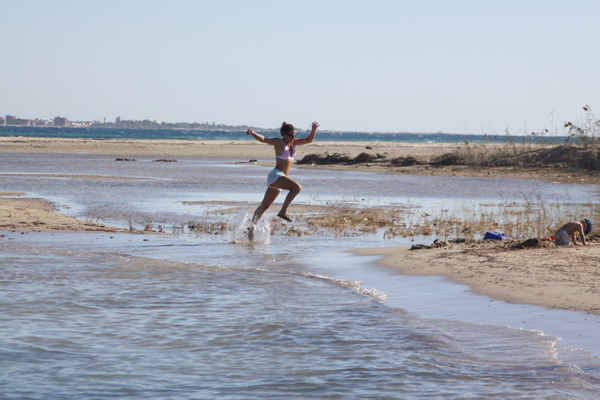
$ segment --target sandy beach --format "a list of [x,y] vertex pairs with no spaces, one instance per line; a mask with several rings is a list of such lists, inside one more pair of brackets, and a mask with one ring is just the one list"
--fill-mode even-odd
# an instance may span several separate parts
[[416,250],[411,250],[411,246],[398,246],[356,250],[355,254],[382,256],[381,265],[397,269],[401,274],[418,275],[433,275],[444,276],[455,282],[470,286],[473,292],[509,302],[536,305],[553,308],[583,311],[600,316],[600,242],[594,240],[587,246],[577,246],[555,247],[553,243],[548,242],[546,246],[528,249],[514,249],[502,242],[490,241],[475,241],[470,243],[452,244],[448,247]]
[[[361,250],[356,253],[383,256],[381,263],[405,274],[445,276],[454,281],[469,285],[474,292],[510,302],[533,304],[556,308],[583,311],[600,315],[600,270],[600,244],[593,241],[590,246],[556,248],[552,245],[539,248],[515,250],[498,243],[477,242],[451,245],[447,247],[413,251],[406,247],[390,247]],[[244,160],[273,157],[271,148],[251,142],[225,141],[207,141],[203,142],[144,140],[113,140],[14,138],[0,138],[0,153],[97,153],[125,157],[148,155],[173,158],[179,156],[228,156]],[[55,205],[43,199],[24,198],[25,193],[11,192],[0,192],[0,231],[89,232],[103,232],[126,233],[130,231],[69,217],[61,214]],[[384,153],[396,157],[409,155],[427,158],[437,156],[455,148],[456,144],[425,144],[346,142],[316,142],[304,150],[303,154],[314,153],[337,152],[358,155],[368,147],[370,151]],[[81,175],[78,179],[99,178]],[[530,172],[520,172],[528,177],[533,177]],[[486,171],[486,176],[494,172]]]
[[69,217],[58,212],[56,205],[43,199],[27,198],[21,198],[25,193],[13,192],[0,192],[0,231],[44,232],[112,232],[117,233],[126,231],[121,229],[92,222]]

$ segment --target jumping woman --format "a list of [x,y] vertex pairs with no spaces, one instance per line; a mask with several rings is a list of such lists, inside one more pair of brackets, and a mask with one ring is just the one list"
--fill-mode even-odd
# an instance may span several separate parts
[[295,127],[291,124],[284,122],[280,128],[281,138],[266,138],[251,129],[247,130],[247,134],[252,136],[261,143],[265,143],[274,147],[276,159],[275,168],[268,174],[267,181],[267,188],[262,202],[254,213],[252,223],[256,224],[278,196],[282,189],[289,191],[277,216],[287,221],[293,221],[287,213],[288,207],[301,190],[301,185],[296,181],[288,176],[296,155],[296,147],[313,142],[317,129],[319,126],[318,122],[313,122],[311,131],[307,138],[295,139],[296,131]]

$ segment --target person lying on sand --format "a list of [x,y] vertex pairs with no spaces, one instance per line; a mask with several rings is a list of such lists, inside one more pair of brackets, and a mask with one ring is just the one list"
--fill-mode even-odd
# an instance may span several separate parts
[[301,190],[301,185],[296,181],[288,176],[296,155],[296,146],[304,145],[313,142],[317,129],[319,126],[318,122],[313,122],[311,131],[307,138],[296,139],[296,128],[291,124],[283,122],[280,131],[282,138],[266,138],[251,129],[247,130],[247,134],[252,136],[261,143],[265,143],[274,147],[276,161],[275,168],[268,174],[267,181],[267,188],[263,199],[253,216],[252,223],[256,224],[278,196],[282,189],[289,191],[277,216],[287,221],[293,221],[287,213],[288,207]]
[[580,245],[575,236],[575,233],[579,233],[583,246],[588,244],[586,241],[585,236],[591,232],[593,224],[589,219],[585,219],[581,221],[573,221],[565,224],[556,232],[555,237],[555,245],[563,246],[564,245],[569,245],[569,237],[575,245]]

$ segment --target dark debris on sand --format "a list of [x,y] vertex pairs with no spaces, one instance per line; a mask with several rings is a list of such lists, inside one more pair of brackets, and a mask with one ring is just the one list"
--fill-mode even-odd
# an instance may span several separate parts
[[450,247],[452,241],[442,241],[439,239],[435,239],[432,245],[419,244],[413,245],[411,246],[410,250],[414,250],[431,249],[439,248]]
[[296,163],[298,164],[328,165],[335,164],[342,164],[347,165],[378,162],[386,160],[386,156],[379,154],[373,155],[364,152],[353,158],[347,155],[339,153],[327,153],[323,155],[319,154],[308,154]]
[[459,245],[463,248],[471,250],[480,249],[489,249],[518,250],[540,248],[549,248],[555,246],[552,240],[546,239],[531,238],[524,240],[503,240],[499,241],[493,240],[455,239],[444,241],[437,239],[431,245],[419,244],[411,246],[410,250],[436,249],[441,248],[448,248],[454,245]]
[[469,161],[463,156],[455,152],[445,153],[429,161],[410,156],[391,159],[384,154],[370,154],[364,152],[353,158],[345,154],[338,153],[314,154],[309,154],[299,160],[297,164],[318,165],[351,165],[371,163],[400,167],[419,165],[428,165],[434,167],[440,167],[466,165],[493,167],[547,167],[570,168],[580,170],[593,171],[600,170],[600,152],[588,148],[565,145],[561,145],[550,148],[529,151],[516,155],[505,155],[497,156],[491,155],[487,158]]

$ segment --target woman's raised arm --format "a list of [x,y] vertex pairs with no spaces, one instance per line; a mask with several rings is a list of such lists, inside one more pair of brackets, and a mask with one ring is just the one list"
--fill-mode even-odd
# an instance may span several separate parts
[[294,144],[299,145],[309,144],[309,143],[313,142],[314,138],[315,138],[316,132],[319,126],[319,123],[315,121],[315,122],[312,123],[311,131],[308,137],[301,139],[299,139],[295,140]]
[[255,139],[262,143],[266,143],[272,145],[278,140],[274,139],[266,138],[266,137],[262,135],[257,133],[251,129],[248,129],[246,133],[249,135],[253,136]]

